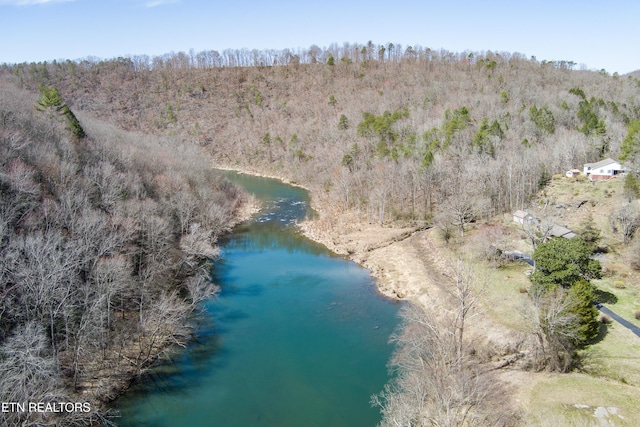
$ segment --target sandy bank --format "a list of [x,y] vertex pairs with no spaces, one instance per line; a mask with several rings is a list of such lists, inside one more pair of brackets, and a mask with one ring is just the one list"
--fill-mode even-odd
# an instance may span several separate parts
[[[432,310],[448,310],[453,308],[455,303],[453,295],[459,262],[457,255],[447,246],[434,229],[413,227],[397,228],[368,223],[351,212],[335,212],[328,208],[316,208],[321,212],[318,218],[299,224],[301,231],[309,238],[324,245],[335,253],[343,255],[366,268],[371,272],[380,293],[390,298],[410,301]],[[521,333],[512,330],[494,321],[484,309],[492,301],[483,301],[477,309],[468,331],[476,349],[486,361],[491,360],[496,366],[504,363],[508,359],[516,360],[522,340]],[[482,287],[482,278],[477,279],[478,288]]]
[[299,224],[302,233],[310,239],[322,244],[337,254],[343,255],[371,271],[380,292],[387,297],[398,299],[415,299],[426,292],[425,281],[417,278],[429,273],[414,243],[429,237],[428,231],[418,231],[414,228],[398,228],[386,227],[361,221],[351,213],[338,214],[321,211],[319,217]]

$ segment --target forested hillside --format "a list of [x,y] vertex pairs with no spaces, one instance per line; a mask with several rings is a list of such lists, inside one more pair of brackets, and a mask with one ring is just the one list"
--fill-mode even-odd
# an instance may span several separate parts
[[376,45],[370,42],[366,45],[348,45],[292,51],[235,51],[168,54],[162,57],[119,58],[114,60],[18,65],[6,68],[21,86],[35,90],[42,83],[55,85],[74,108],[113,122],[120,128],[177,137],[206,148],[219,163],[251,167],[263,171],[277,172],[323,191],[337,208],[355,208],[370,221],[386,222],[401,219],[420,220],[443,216],[461,224],[474,218],[522,207],[551,175],[609,156],[617,157],[634,121],[640,117],[639,84],[635,77],[577,70],[572,61],[540,61],[517,54],[484,52],[458,54],[412,46]]
[[[144,369],[164,344],[183,340],[185,317],[198,300],[214,290],[195,275],[203,260],[216,255],[215,238],[230,222],[241,198],[237,190],[212,175],[209,162],[286,177],[310,188],[316,203],[332,214],[348,212],[348,221],[365,223],[379,232],[386,225],[409,225],[397,239],[370,247],[363,243],[365,253],[405,238],[413,246],[400,253],[416,264],[436,250],[437,230],[446,246],[450,240],[480,240],[496,265],[509,262],[501,256],[527,230],[494,224],[469,232],[470,224],[527,207],[536,193],[550,203],[545,191],[553,175],[612,156],[633,170],[640,164],[640,81],[635,77],[579,69],[569,60],[541,61],[514,53],[433,51],[428,48],[371,43],[280,51],[238,50],[174,53],[163,56],[2,65],[0,186],[2,190],[0,249],[4,264],[0,327],[3,356],[24,348],[38,349],[34,360],[50,369],[37,372],[43,385],[32,390],[59,390],[60,383],[76,393],[101,385],[86,380],[103,368],[118,372]],[[472,281],[434,269],[437,285],[458,298],[460,315],[449,322],[450,331],[415,309],[404,312],[405,333],[395,337],[401,349],[392,362],[414,370],[377,397],[386,423],[393,426],[398,413],[410,423],[436,412],[442,424],[471,425],[470,413],[479,426],[517,423],[503,389],[468,380],[488,380],[484,363],[496,361],[468,346],[462,334],[472,298]],[[586,290],[578,298],[555,283],[526,302],[536,310],[579,300],[592,328],[580,337],[579,350],[588,346],[598,325],[589,280],[599,278],[599,272],[576,281]],[[501,366],[531,359],[528,369],[565,372],[578,365],[576,344],[550,355],[543,335],[544,315],[530,315],[538,324],[538,343],[545,351],[510,349],[515,358]],[[0,389],[27,393],[25,368],[12,367]],[[67,103],[51,109],[42,98],[55,92]],[[530,297],[531,283],[513,289],[512,299]],[[531,229],[532,250],[550,236]],[[513,309],[504,315],[512,322],[523,317]],[[337,236],[338,214],[327,217]],[[441,383],[417,372],[425,366]],[[567,356],[550,367],[551,356],[562,353]],[[446,298],[434,304],[451,314]],[[506,273],[495,282],[518,282]],[[510,306],[501,298],[485,304]],[[438,255],[456,253],[455,244]],[[441,267],[449,260],[426,260]],[[3,396],[3,400],[39,398]],[[587,190],[575,187],[575,196]],[[16,359],[4,356],[0,364]]]
[[81,118],[81,133],[64,127],[68,117],[75,116],[51,88],[43,89],[41,98],[0,78],[0,401],[5,402],[88,402],[83,410],[41,413],[15,410],[3,414],[0,425],[87,425],[105,416],[101,403],[112,399],[166,350],[187,340],[190,334],[189,317],[200,301],[216,292],[216,286],[208,281],[207,263],[217,255],[216,238],[231,225],[242,198],[241,192],[213,172],[198,147],[178,145],[173,139],[130,134],[88,117]]

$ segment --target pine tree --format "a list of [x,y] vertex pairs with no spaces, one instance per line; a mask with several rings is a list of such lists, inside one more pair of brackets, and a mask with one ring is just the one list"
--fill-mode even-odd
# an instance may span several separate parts
[[576,327],[576,346],[581,347],[587,344],[597,336],[599,330],[598,311],[593,304],[595,297],[594,289],[592,284],[582,278],[576,282],[570,289],[568,293],[568,298],[570,298],[572,303],[570,311],[575,314],[578,320],[578,324]]
[[596,250],[598,246],[598,243],[601,237],[600,231],[595,225],[592,214],[590,214],[583,222],[580,229],[579,234],[583,241],[594,250]]
[[638,198],[640,194],[640,183],[633,173],[630,173],[626,175],[624,183],[624,193],[628,200],[630,202]]
[[346,130],[349,128],[349,124],[348,119],[344,114],[342,114],[339,119],[338,125],[338,129],[342,130]]
[[580,238],[570,239],[556,238],[538,245],[532,256],[535,263],[536,270],[531,276],[531,280],[535,286],[548,289],[558,286],[568,289],[581,279],[587,280],[600,277],[602,268],[599,262],[590,258],[592,250],[586,242]]
[[52,86],[41,85],[40,88],[41,97],[33,107],[37,110],[46,113],[53,117],[62,116],[67,120],[67,129],[71,131],[76,138],[81,139],[85,137],[86,135],[75,115],[70,109],[63,99],[56,87]]
[[640,119],[630,121],[627,125],[627,135],[623,140],[620,149],[621,153],[619,157],[621,161],[634,161],[639,149],[640,141]]

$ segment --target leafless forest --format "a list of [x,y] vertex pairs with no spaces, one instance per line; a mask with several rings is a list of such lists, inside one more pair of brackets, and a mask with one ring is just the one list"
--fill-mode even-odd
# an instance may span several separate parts
[[57,414],[16,411],[2,414],[1,425],[82,425],[102,419],[101,403],[112,399],[136,376],[141,373],[166,350],[185,343],[190,334],[189,317],[202,299],[217,291],[208,280],[207,262],[217,256],[216,239],[231,223],[242,196],[239,190],[215,175],[198,147],[182,145],[171,139],[130,134],[85,116],[81,123],[88,136],[77,140],[58,120],[58,115],[37,112],[33,107],[38,97],[4,81],[0,82],[0,257],[2,265],[0,269],[0,399],[4,402],[89,402],[92,411]]
[[639,85],[635,77],[580,70],[570,61],[536,61],[516,53],[468,52],[457,54],[423,48],[369,44],[291,51],[240,51],[175,53],[160,57],[119,58],[115,60],[19,65],[10,68],[18,84],[34,90],[43,82],[57,86],[73,109],[106,119],[122,129],[173,136],[205,148],[219,162],[283,174],[323,192],[336,207],[357,210],[370,221],[427,220],[446,214],[461,227],[470,219],[525,206],[530,196],[552,175],[607,156],[618,156],[629,125],[640,116]]
[[[143,369],[166,342],[182,340],[184,318],[191,308],[182,303],[185,296],[192,302],[214,291],[194,274],[202,260],[215,255],[215,238],[229,223],[242,197],[237,190],[212,176],[202,151],[218,163],[282,175],[309,186],[332,209],[355,211],[362,221],[382,223],[439,223],[453,226],[452,232],[464,233],[468,222],[523,207],[553,175],[607,157],[625,156],[628,164],[637,164],[640,110],[640,81],[634,77],[582,70],[569,60],[539,60],[516,53],[436,51],[417,46],[367,43],[283,51],[239,50],[173,53],[160,57],[137,57],[3,66],[0,184],[2,189],[0,243],[2,258],[1,353],[20,354],[30,359],[0,358],[9,373],[0,389],[23,394],[2,400],[38,399],[25,393],[62,393],[100,385],[89,381],[97,370]],[[89,136],[77,142],[54,119],[34,113],[32,105],[42,84],[57,87]],[[42,385],[28,388],[25,380],[29,375]]]

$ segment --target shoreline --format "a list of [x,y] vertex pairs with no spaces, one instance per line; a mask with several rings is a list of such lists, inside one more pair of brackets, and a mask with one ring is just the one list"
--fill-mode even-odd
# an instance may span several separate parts
[[[339,214],[330,212],[318,203],[318,195],[310,188],[281,175],[265,173],[248,167],[232,166],[213,162],[213,167],[217,169],[266,178],[276,179],[288,185],[304,189],[310,193],[311,207],[317,214],[316,218],[306,220],[297,224],[297,228],[304,236],[317,243],[322,245],[335,254],[346,258],[368,270],[373,278],[378,292],[385,297],[397,300],[406,300],[406,291],[395,283],[388,283],[384,273],[384,268],[368,261],[367,253],[387,243],[392,244],[397,235],[404,233],[411,229],[398,229],[390,227],[381,227],[369,223],[367,227],[372,229],[364,232],[369,234],[368,238],[358,241],[358,236],[344,235],[347,241],[340,241],[340,233],[336,233],[331,224],[336,220],[341,223],[349,222],[362,232],[362,224],[359,220],[355,223],[351,218],[340,218]],[[254,213],[260,208],[254,205],[249,211]],[[378,237],[383,235],[386,239],[379,240]],[[343,214],[348,216],[348,212]]]
[[[150,370],[161,360],[170,360],[173,353],[181,348],[167,336],[164,342],[154,347],[147,363],[138,366],[132,362],[136,353],[135,342],[131,342],[119,349],[119,354],[126,355],[120,359],[114,356],[118,352],[117,348],[106,349],[111,358],[110,362],[115,371],[100,375],[104,367],[97,369],[91,377],[78,383],[71,395],[80,399],[87,399],[100,414],[100,416],[109,416],[109,411],[113,409],[116,401],[121,398],[137,383],[144,381]],[[223,231],[222,236],[233,232],[233,228],[251,218],[261,207],[259,201],[249,194],[248,196],[234,214],[228,225]],[[185,311],[187,320],[184,326],[189,329],[194,326],[192,322],[193,312],[186,305],[180,307]]]
[[[443,257],[437,255],[438,249],[432,232],[425,227],[400,227],[380,225],[364,221],[352,212],[338,211],[319,202],[320,197],[314,190],[281,175],[265,173],[252,168],[226,165],[214,162],[213,168],[261,177],[277,179],[289,185],[305,189],[309,192],[312,209],[318,214],[315,218],[309,219],[297,224],[297,228],[305,237],[324,246],[336,255],[342,256],[356,263],[370,272],[379,293],[384,296],[396,300],[406,300],[423,304],[431,304],[438,300],[437,295],[446,298],[441,288],[433,283],[420,283],[419,277],[425,277],[424,264],[415,250],[411,250],[413,240],[425,241],[431,253],[432,267],[436,266],[439,271],[433,271],[427,277],[451,276],[451,268]],[[400,271],[394,264],[402,265],[404,271]],[[407,245],[401,245],[405,241],[409,241]]]
[[246,167],[232,166],[221,164],[213,162],[213,168],[220,170],[238,172],[236,173],[243,174],[265,178],[275,179],[279,180],[288,185],[304,189],[311,193],[311,189],[303,185],[284,176],[272,174],[268,174],[251,168]]
[[[425,308],[432,307],[449,307],[453,304],[450,287],[456,276],[456,257],[434,229],[423,226],[406,227],[381,225],[367,222],[365,218],[351,211],[340,210],[322,201],[322,197],[308,187],[298,184],[289,184],[291,181],[280,176],[266,174],[246,168],[235,168],[227,165],[218,168],[252,175],[278,179],[287,184],[294,185],[309,191],[312,209],[318,214],[314,217],[297,224],[299,232],[311,240],[324,246],[336,255],[342,256],[368,270],[374,282],[377,292],[387,298],[398,301],[407,301]],[[470,339],[479,347],[485,347],[495,349],[493,360],[497,365],[507,357],[516,353],[521,340],[517,332],[497,323],[487,315],[483,307],[479,307],[480,312],[473,325],[469,325]]]

